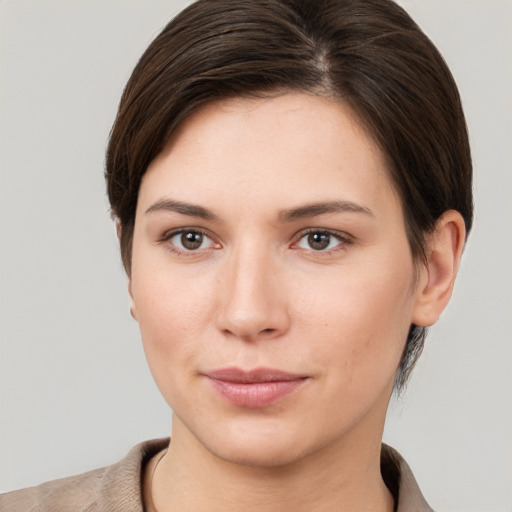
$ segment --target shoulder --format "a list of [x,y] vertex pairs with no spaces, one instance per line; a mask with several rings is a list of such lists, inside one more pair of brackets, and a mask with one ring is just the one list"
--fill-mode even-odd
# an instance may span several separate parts
[[410,467],[400,454],[390,446],[383,444],[381,454],[381,471],[386,484],[394,496],[397,503],[396,512],[434,512],[425,499],[414,476]]
[[142,512],[141,475],[146,461],[153,455],[168,445],[168,438],[142,443],[136,446],[119,462],[111,466],[70,477],[44,483],[38,486],[7,493],[0,496],[0,512],[12,511],[21,512]]
[[75,511],[96,510],[92,506],[97,499],[103,477],[108,468],[104,468],[79,475],[47,482],[38,486],[11,492],[0,496],[0,511],[5,512],[12,510],[23,512],[50,511]]

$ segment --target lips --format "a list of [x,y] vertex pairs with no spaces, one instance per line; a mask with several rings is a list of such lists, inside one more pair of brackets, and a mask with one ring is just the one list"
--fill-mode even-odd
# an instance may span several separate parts
[[236,406],[251,408],[260,408],[267,407],[298,389],[309,378],[302,375],[293,374],[274,369],[262,368],[246,371],[236,368],[226,368],[204,373],[214,389],[224,398]]

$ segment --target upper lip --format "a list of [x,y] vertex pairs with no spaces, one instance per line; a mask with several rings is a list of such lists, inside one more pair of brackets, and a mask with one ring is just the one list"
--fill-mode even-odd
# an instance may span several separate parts
[[307,377],[303,375],[295,374],[276,369],[268,368],[257,368],[249,370],[245,370],[233,367],[231,367],[205,372],[205,375],[210,378],[228,382],[243,383],[247,384],[268,382],[289,381],[304,379]]

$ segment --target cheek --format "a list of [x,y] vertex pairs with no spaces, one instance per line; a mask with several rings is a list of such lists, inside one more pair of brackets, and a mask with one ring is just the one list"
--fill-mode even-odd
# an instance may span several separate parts
[[212,286],[206,273],[197,270],[191,265],[182,265],[179,269],[172,265],[167,260],[165,252],[141,248],[140,253],[134,252],[133,270],[131,282],[131,290],[137,318],[142,330],[147,331],[158,338],[171,333],[178,338],[192,336],[194,331],[199,328],[202,315],[198,314],[211,303]]
[[316,288],[319,292],[310,294],[307,300],[302,300],[300,316],[304,319],[301,326],[316,340],[311,355],[314,360],[319,360],[333,368],[329,378],[338,379],[338,386],[354,385],[355,393],[373,387],[378,390],[379,385],[393,379],[404,348],[410,323],[413,296],[411,287],[413,274],[412,265],[405,259],[401,270],[393,271],[394,266],[390,265],[387,272],[371,271],[371,266],[367,266],[364,272],[340,272]]
[[132,276],[132,289],[137,319],[147,360],[154,379],[166,398],[175,386],[176,378],[182,373],[175,370],[190,369],[191,373],[194,367],[191,363],[197,359],[197,354],[206,348],[199,345],[197,341],[204,338],[203,334],[207,326],[207,319],[211,317],[212,303],[211,288],[202,278],[187,276],[186,272],[172,272],[159,270],[151,271],[151,267],[146,267],[144,271]]

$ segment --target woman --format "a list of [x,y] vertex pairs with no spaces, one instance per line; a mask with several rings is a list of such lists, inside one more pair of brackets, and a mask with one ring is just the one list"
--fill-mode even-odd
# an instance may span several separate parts
[[472,223],[471,162],[463,113],[454,80],[433,45],[402,10],[388,0],[342,1],[280,1],[244,2],[216,0],[195,2],[170,23],[144,53],[123,94],[107,153],[107,184],[129,282],[132,315],[139,323],[150,370],[174,414],[172,441],[151,442],[135,448],[124,461],[110,468],[4,496],[0,504],[8,510],[174,510],[430,510],[406,464],[396,452],[380,443],[391,391],[404,385],[422,347],[426,327],[435,322],[450,298],[464,243]]

